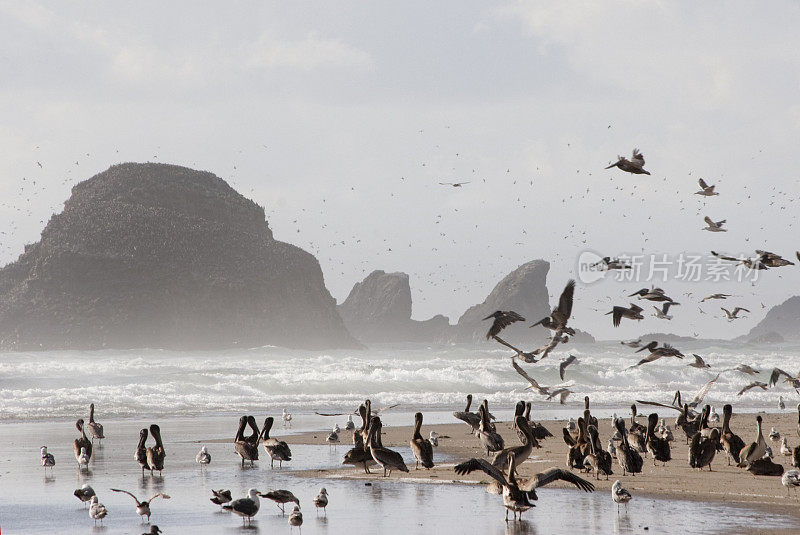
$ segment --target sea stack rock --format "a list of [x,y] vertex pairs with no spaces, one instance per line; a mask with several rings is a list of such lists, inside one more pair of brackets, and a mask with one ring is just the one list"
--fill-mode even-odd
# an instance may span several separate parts
[[756,326],[752,328],[745,338],[748,339],[754,339],[764,336],[763,340],[771,339],[777,341],[787,340],[788,341],[800,339],[800,296],[792,296],[781,304],[773,307],[769,310],[763,320],[759,322]]
[[62,212],[51,217],[38,242],[27,246],[19,259],[0,270],[0,348],[10,350],[129,348],[205,349],[273,345],[303,348],[352,348],[360,345],[347,331],[324,284],[318,260],[296,246],[275,240],[265,218],[264,209],[235,191],[225,181],[212,174],[174,165],[125,163],[117,165],[75,186]]
[[408,274],[402,272],[388,273],[381,270],[375,270],[362,281],[355,284],[345,301],[337,308],[349,331],[360,340],[366,343],[373,342],[379,343],[392,342],[425,342],[432,343],[441,340],[449,327],[449,319],[440,315],[425,321],[412,320],[412,300]]

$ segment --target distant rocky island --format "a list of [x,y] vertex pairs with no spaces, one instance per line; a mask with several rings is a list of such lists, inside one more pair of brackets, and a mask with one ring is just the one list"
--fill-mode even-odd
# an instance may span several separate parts
[[132,348],[202,349],[275,345],[302,348],[353,348],[361,346],[348,332],[324,283],[321,267],[314,256],[293,245],[275,240],[266,220],[263,208],[241,195],[215,175],[174,165],[130,163],[117,165],[75,186],[62,212],[51,217],[38,242],[27,246],[18,260],[0,269],[0,348],[6,350]]
[[749,341],[773,342],[792,341],[796,341],[800,340],[800,296],[793,296],[782,303],[771,308],[763,319],[754,327],[749,332],[744,338]]

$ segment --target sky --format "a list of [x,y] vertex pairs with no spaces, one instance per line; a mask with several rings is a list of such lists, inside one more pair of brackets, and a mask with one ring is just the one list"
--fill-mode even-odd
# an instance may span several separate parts
[[[376,269],[409,273],[417,320],[444,313],[454,322],[466,308],[483,300],[498,280],[522,263],[541,257],[552,262],[548,286],[553,295],[577,272],[580,254],[657,256],[675,264],[681,255],[707,255],[711,249],[735,256],[766,248],[796,261],[800,121],[800,3],[755,4],[750,2],[346,2],[58,2],[0,2],[0,144],[0,264],[12,263],[38,236],[52,214],[61,211],[73,185],[119,162],[165,162],[211,171],[265,208],[274,236],[316,254],[331,292],[341,303],[354,283]],[[674,273],[657,283],[682,306],[671,308],[672,322],[651,317],[614,329],[605,311],[632,301],[627,295],[651,283],[644,272],[636,281],[605,280],[577,287],[573,325],[602,338],[628,338],[655,331],[729,338],[748,332],[772,306],[797,293],[800,266],[789,266],[760,273],[757,281],[680,280]],[[603,169],[636,147],[643,152],[650,176]],[[723,304],[751,309],[749,317],[728,323],[718,308]],[[703,216],[727,220],[728,233],[703,232]],[[719,197],[696,196],[698,177],[716,185]],[[734,294],[726,301],[696,302],[713,291]],[[438,183],[468,181],[461,189]]]

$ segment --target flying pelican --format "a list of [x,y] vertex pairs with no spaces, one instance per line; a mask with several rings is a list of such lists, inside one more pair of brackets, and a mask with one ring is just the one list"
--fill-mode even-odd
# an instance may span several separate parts
[[680,303],[672,302],[668,301],[663,303],[661,310],[657,307],[653,306],[655,310],[655,314],[652,315],[659,319],[671,320],[674,316],[668,315],[668,311],[671,306],[676,305],[680,305]]
[[616,163],[610,165],[605,169],[609,169],[613,167],[617,167],[626,172],[633,174],[645,174],[650,175],[650,173],[643,169],[645,162],[644,158],[637,148],[633,148],[631,160],[619,155]]
[[768,386],[767,384],[759,381],[755,381],[743,387],[736,395],[740,396],[747,391],[753,388],[757,387],[763,389],[761,390],[766,390]]
[[575,280],[570,279],[566,285],[560,296],[558,306],[554,308],[551,314],[530,326],[533,327],[540,324],[546,328],[559,332],[559,338],[563,333],[572,336],[576,335],[574,329],[567,327],[567,323],[571,315],[573,305],[575,285]]
[[329,502],[327,490],[323,486],[320,490],[316,497],[312,500],[317,510],[322,507],[326,514],[326,508]]
[[211,460],[211,455],[207,451],[206,446],[202,446],[200,450],[196,456],[196,462],[201,465],[206,465],[210,464]]
[[574,355],[569,355],[568,358],[561,362],[559,366],[559,372],[561,380],[563,381],[566,368],[570,365],[580,363]]
[[663,357],[676,357],[681,359],[685,357],[680,351],[670,345],[665,343],[664,346],[659,348],[657,340],[649,343],[635,352],[640,352],[644,350],[649,350],[650,354],[641,360],[636,364],[631,366],[630,368],[634,368],[646,363],[652,362]]
[[271,500],[276,503],[276,505],[285,515],[285,504],[292,502],[299,506],[299,499],[289,490],[280,489],[278,490],[273,490],[266,493],[259,493],[260,496]]
[[723,300],[729,298],[727,297],[731,297],[731,294],[718,293],[714,293],[701,299],[701,303],[706,301],[707,300],[715,299],[719,299]]
[[282,462],[287,461],[291,461],[292,455],[290,448],[286,442],[269,436],[270,431],[274,423],[273,417],[267,417],[264,422],[264,426],[261,432],[261,442],[265,450],[271,458],[271,468],[274,468],[274,460],[279,460],[279,468],[282,468]]
[[539,473],[528,479],[517,478],[515,474],[516,468],[514,455],[510,454],[507,475],[486,460],[473,458],[455,466],[454,471],[460,476],[479,469],[495,480],[487,488],[487,492],[502,494],[504,507],[506,508],[506,522],[509,509],[515,516],[535,506],[529,501],[538,499],[535,489],[546,485],[557,480],[566,481],[587,492],[594,492],[594,486],[591,482],[587,481],[568,471],[555,468]]
[[295,505],[293,509],[288,518],[288,522],[291,527],[298,527],[302,526],[303,522],[303,516],[299,505]]
[[431,443],[422,437],[420,431],[423,420],[423,415],[420,411],[415,414],[415,424],[413,433],[410,442],[410,446],[416,461],[415,469],[418,470],[421,463],[424,468],[428,469],[433,468],[433,447]]
[[52,471],[55,464],[55,459],[53,454],[49,453],[46,446],[42,446],[40,452],[41,450],[41,463],[44,468],[46,474],[46,469],[49,467]]
[[779,368],[774,368],[772,372],[768,383],[771,388],[776,385],[781,375],[783,375],[786,377],[785,382],[789,383],[792,387],[796,389],[800,388],[800,374],[793,376]]
[[727,229],[721,228],[726,222],[726,220],[715,221],[711,220],[709,216],[705,216],[704,220],[707,224],[707,226],[701,229],[712,232],[727,232]]
[[486,339],[494,338],[505,328],[515,322],[520,321],[525,321],[525,318],[513,311],[500,311],[498,310],[483,319],[484,321],[489,319],[494,318],[493,322],[486,335]]
[[703,196],[711,196],[718,195],[720,194],[714,191],[715,185],[710,186],[700,177],[699,184],[701,190],[694,193]]
[[591,265],[591,267],[602,267],[604,271],[617,270],[628,269],[632,269],[631,265],[617,258],[605,257],[599,261]]
[[89,510],[89,514],[90,518],[94,519],[96,525],[98,519],[100,520],[102,526],[102,520],[107,516],[108,512],[106,508],[103,504],[99,503],[98,497],[96,495],[91,497],[90,505]]
[[794,263],[782,258],[782,256],[774,253],[762,250],[755,250],[756,254],[759,255],[759,260],[766,266],[771,268],[780,267],[788,265],[794,265]]
[[695,359],[694,363],[690,363],[687,365],[693,367],[698,368],[710,368],[711,366],[704,361],[700,356],[696,354],[692,354],[692,355]]
[[619,511],[619,504],[625,504],[627,509],[627,503],[632,499],[632,495],[625,489],[621,486],[621,482],[617,479],[612,486],[611,491],[612,499],[618,506],[618,513]]
[[721,306],[721,309],[725,314],[728,320],[732,321],[739,318],[738,315],[739,311],[750,312],[748,309],[740,307],[735,307],[732,312]]
[[160,432],[160,427],[156,424],[151,424],[150,429],[150,433],[156,441],[156,444],[146,450],[147,461],[150,467],[151,476],[154,470],[158,470],[160,476],[164,466],[164,462],[166,454],[163,444]]
[[221,506],[224,509],[230,511],[242,518],[243,523],[250,523],[252,519],[258,512],[260,508],[259,492],[253,488],[249,488],[247,497],[241,498],[234,500],[229,503]]
[[111,490],[129,495],[136,502],[136,512],[140,517],[145,516],[147,517],[147,521],[149,524],[151,513],[150,505],[153,500],[160,497],[164,499],[170,499],[170,496],[163,493],[158,493],[154,495],[146,501],[139,501],[137,497],[130,492],[125,490],[112,488]]
[[708,437],[703,437],[703,433],[696,433],[691,440],[689,451],[689,463],[691,468],[701,469],[707,465],[710,472],[712,463],[719,445],[720,436],[720,432],[718,428],[713,428],[710,432]]
[[756,369],[748,365],[744,364],[740,364],[735,367],[731,369],[727,369],[723,371],[738,371],[752,376],[758,374],[760,374],[760,370],[756,370]]
[[641,320],[644,316],[640,313],[644,310],[635,304],[631,303],[629,308],[618,306],[614,306],[612,310],[605,315],[613,314],[612,321],[614,327],[619,327],[622,318]]
[[91,486],[87,484],[83,484],[79,489],[75,489],[73,494],[77,498],[83,503],[88,506],[88,502],[92,500],[90,499],[97,494]]
[[94,417],[94,412],[95,408],[94,403],[90,403],[90,409],[89,422],[86,427],[88,428],[89,432],[92,437],[92,442],[96,437],[100,443],[104,437],[103,427],[102,424],[95,422]]
[[643,288],[627,296],[629,297],[638,296],[639,299],[643,299],[651,301],[660,302],[674,302],[670,297],[666,295],[664,290],[660,288],[652,287],[649,289]]
[[760,258],[737,258],[723,255],[716,252],[712,250],[711,253],[712,255],[721,259],[735,262],[740,263],[749,269],[754,270],[764,270],[769,268]]

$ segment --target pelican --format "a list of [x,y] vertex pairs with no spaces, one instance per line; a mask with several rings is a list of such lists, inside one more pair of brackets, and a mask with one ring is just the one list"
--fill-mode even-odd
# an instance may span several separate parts
[[211,460],[211,455],[207,451],[206,446],[202,446],[195,459],[198,464],[202,465],[206,465],[210,464]]
[[711,220],[709,216],[705,216],[704,220],[707,224],[707,226],[701,229],[712,232],[727,232],[727,229],[721,228],[726,222],[726,220],[715,221]]
[[153,500],[160,497],[164,499],[170,499],[169,495],[162,493],[157,493],[147,500],[143,501],[139,501],[137,497],[130,492],[125,490],[112,488],[111,490],[129,495],[136,502],[136,513],[141,517],[146,516],[149,524],[151,514],[151,510],[150,506]]
[[641,313],[644,309],[632,303],[630,303],[630,307],[628,308],[620,306],[614,306],[612,310],[605,315],[612,314],[612,322],[615,327],[619,327],[622,318],[625,318],[638,320],[642,320],[644,317]]
[[671,298],[666,295],[663,289],[654,287],[649,288],[643,288],[627,296],[629,297],[638,296],[639,299],[643,299],[651,301],[660,302],[674,302]]
[[524,415],[529,424],[533,437],[537,440],[543,440],[550,437],[553,437],[553,435],[546,427],[541,424],[534,421],[530,418],[530,414],[532,406],[531,402],[526,402],[526,406]]
[[41,463],[45,470],[45,474],[47,467],[51,468],[51,473],[55,463],[55,459],[53,454],[49,453],[46,446],[42,446],[40,450],[41,452]]
[[140,466],[142,470],[142,477],[144,478],[145,470],[151,470],[147,460],[147,449],[145,445],[148,435],[148,430],[144,428],[140,430],[140,436],[138,444],[134,454],[134,459]]
[[654,318],[670,320],[674,317],[668,314],[669,308],[674,305],[680,305],[680,303],[669,301],[662,303],[662,308],[660,309],[654,305],[653,307],[655,311]]
[[606,475],[606,481],[609,475],[613,475],[612,466],[612,453],[602,450],[597,429],[594,425],[590,425],[587,429],[589,436],[590,454],[586,456],[584,463],[588,459],[592,468],[594,469],[596,479],[599,479],[600,472]]
[[470,411],[470,407],[472,403],[472,394],[468,394],[466,398],[467,402],[466,407],[464,411],[459,411],[453,412],[453,416],[458,419],[465,422],[469,425],[471,429],[470,434],[473,434],[475,430],[479,427],[480,421],[479,416],[475,413]]
[[478,438],[487,452],[487,457],[490,452],[501,451],[504,447],[504,442],[502,438],[497,432],[493,430],[488,417],[488,412],[483,405],[479,409],[479,414],[481,417],[480,425],[476,434]]
[[323,486],[313,501],[314,504],[317,509],[322,508],[326,514],[326,508],[329,502],[327,490]]
[[519,415],[515,417],[514,422],[517,427],[522,439],[522,445],[520,446],[506,448],[496,453],[491,464],[503,472],[506,469],[509,463],[512,454],[520,465],[529,457],[533,449],[534,445],[538,445],[532,435],[527,421],[523,415]]
[[721,309],[725,314],[728,320],[732,321],[739,318],[738,315],[739,311],[749,312],[749,310],[742,307],[735,307],[732,312],[721,306]]
[[295,505],[293,509],[288,518],[288,522],[291,527],[298,527],[302,526],[303,522],[303,516],[301,511],[299,505]]
[[655,361],[663,357],[676,357],[681,359],[685,357],[680,351],[670,345],[665,343],[664,346],[659,348],[657,340],[649,343],[635,352],[640,352],[648,349],[651,353],[646,357],[642,359],[636,364],[629,367],[630,368],[635,368],[641,365]]
[[434,466],[433,459],[433,447],[431,443],[422,437],[420,431],[423,420],[423,416],[421,412],[415,413],[415,424],[413,434],[410,442],[410,446],[416,461],[415,469],[418,470],[421,463],[424,468],[429,469]]
[[652,455],[654,467],[657,460],[665,464],[671,460],[671,454],[669,442],[666,438],[656,436],[655,431],[656,424],[659,416],[655,413],[651,413],[648,417],[648,425],[645,437],[646,447],[647,451]]
[[282,416],[283,426],[287,428],[287,426],[291,428],[292,424],[291,425],[292,419],[292,414],[291,414],[284,408],[282,411]]
[[631,424],[628,433],[629,441],[631,437],[633,437],[635,449],[640,453],[647,453],[646,439],[647,427],[636,422],[637,412],[637,408],[635,404],[631,404]]
[[402,455],[379,444],[375,437],[380,435],[382,424],[379,417],[373,416],[370,421],[369,438],[367,442],[368,447],[371,454],[376,463],[381,466],[384,472],[384,478],[391,474],[391,471],[396,469],[405,472],[409,471],[403,460]]
[[692,468],[702,469],[704,466],[708,466],[710,471],[713,460],[719,444],[720,434],[719,429],[713,428],[710,432],[708,437],[703,437],[703,433],[696,433],[691,441],[689,451],[689,463]]
[[789,470],[783,474],[781,481],[783,485],[787,488],[787,497],[789,494],[789,489],[794,488],[800,486],[800,471],[793,469],[794,470]]
[[147,461],[150,467],[151,476],[154,470],[158,470],[160,476],[164,466],[164,462],[166,454],[163,444],[160,432],[160,427],[156,424],[151,424],[150,429],[150,433],[154,438],[156,443],[153,447],[147,448],[146,453],[147,457]]
[[535,489],[546,485],[557,480],[566,481],[587,492],[595,491],[593,484],[568,471],[555,468],[539,473],[528,479],[517,478],[515,474],[516,468],[514,455],[510,454],[507,475],[486,460],[473,458],[455,466],[454,471],[460,476],[479,469],[495,480],[487,488],[487,492],[502,494],[504,507],[506,508],[506,522],[509,509],[514,514],[514,518],[535,505],[530,502],[538,499]]
[[729,403],[723,406],[723,418],[721,440],[728,459],[728,466],[732,458],[737,465],[740,463],[740,454],[745,445],[742,439],[731,431],[730,426],[730,422],[732,415],[732,407]]
[[557,332],[559,339],[563,333],[570,336],[576,335],[574,329],[567,327],[567,323],[571,315],[573,305],[575,285],[575,280],[570,279],[566,285],[560,296],[558,306],[554,308],[551,314],[530,326],[533,327],[540,324],[546,328],[550,329]]
[[762,458],[753,460],[746,469],[755,475],[776,476],[780,476],[784,473],[784,469],[782,465],[773,462],[770,457],[766,456]]
[[591,267],[602,267],[604,271],[630,269],[632,269],[632,266],[624,261],[617,258],[612,258],[607,256],[603,258],[599,261],[591,265]]
[[769,267],[762,261],[760,257],[752,258],[739,258],[727,256],[716,252],[712,250],[711,253],[714,256],[723,260],[731,261],[735,262],[740,263],[749,269],[754,270],[765,270]]
[[163,533],[157,525],[152,525],[149,532],[145,533],[140,534],[142,535],[157,535]]
[[641,456],[630,445],[624,429],[624,421],[620,418],[613,422],[621,437],[621,442],[617,449],[617,457],[618,463],[623,470],[623,475],[630,473],[633,475],[642,471],[643,461]]
[[618,513],[619,511],[619,504],[625,504],[627,509],[627,503],[632,499],[632,495],[625,489],[621,486],[621,482],[617,479],[612,486],[611,491],[612,499],[618,506]]
[[486,339],[494,338],[505,328],[515,322],[521,321],[525,321],[525,318],[512,311],[499,311],[499,310],[482,319],[486,320],[494,318],[491,326],[486,335]]
[[92,444],[86,435],[84,428],[84,419],[78,419],[75,424],[81,435],[73,441],[73,446],[75,458],[79,465],[81,464],[82,449],[89,459],[91,457],[93,448]]
[[279,468],[282,468],[282,462],[287,461],[291,461],[292,455],[290,448],[286,442],[274,438],[270,438],[269,434],[274,422],[273,417],[267,417],[265,420],[261,438],[262,443],[271,460],[271,468],[274,468],[274,460],[279,460]]
[[211,502],[220,505],[224,505],[232,500],[232,496],[231,491],[226,489],[222,489],[216,490],[212,489],[211,491],[213,496],[210,499]]
[[96,438],[100,443],[104,437],[103,429],[103,425],[94,421],[94,413],[95,407],[94,403],[90,403],[90,408],[89,423],[86,425],[92,438],[92,442]]
[[695,192],[695,194],[705,196],[711,196],[718,195],[720,194],[714,191],[715,185],[709,186],[701,177],[699,180],[700,191]]
[[254,464],[254,460],[258,460],[258,445],[248,440],[243,436],[245,427],[248,425],[248,416],[240,416],[239,425],[234,441],[234,450],[241,458],[241,467],[243,468],[246,460],[250,462],[251,468]]
[[626,172],[633,174],[645,174],[650,175],[650,173],[643,169],[645,162],[644,157],[637,148],[634,148],[632,152],[632,156],[630,160],[622,156],[618,156],[618,161],[608,166],[604,169],[609,169],[613,167],[617,167]]
[[725,371],[737,371],[753,376],[753,375],[760,374],[760,370],[758,370],[748,365],[744,364],[740,364],[733,368],[724,370]]
[[800,388],[800,374],[793,376],[779,368],[774,368],[772,372],[768,383],[770,387],[774,386],[778,381],[778,380],[782,374],[786,377],[785,382],[789,383],[792,387],[796,389]]
[[701,303],[707,301],[705,300],[717,299],[722,300],[726,299],[731,296],[730,294],[718,293],[714,293],[701,299]]
[[641,343],[642,339],[640,338],[636,340],[622,341],[621,340],[620,344],[633,348],[637,348],[641,346]]
[[741,454],[738,466],[742,467],[764,457],[767,449],[767,445],[762,433],[762,417],[758,414],[756,418],[757,426],[757,433],[755,441],[748,446]]
[[90,505],[89,510],[89,514],[90,518],[94,519],[96,525],[98,519],[100,520],[102,525],[102,520],[107,516],[108,512],[106,508],[103,504],[99,503],[98,497],[96,495],[91,497]]
[[266,493],[261,493],[260,496],[271,500],[276,503],[277,507],[285,514],[285,504],[292,502],[299,506],[299,499],[289,490],[280,489],[278,490],[273,490]]
[[761,388],[762,390],[766,390],[768,386],[767,384],[759,381],[755,381],[743,387],[736,395],[740,396],[744,393],[753,388]]
[[250,523],[252,519],[258,512],[260,507],[259,492],[253,488],[249,488],[247,497],[241,498],[234,500],[229,503],[221,506],[224,509],[230,511],[241,517],[244,523]]
[[87,505],[96,494],[94,490],[91,486],[87,484],[83,484],[79,489],[75,489],[73,494],[77,498],[83,503]]

